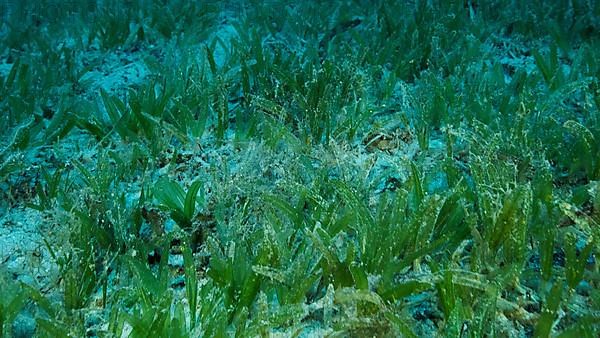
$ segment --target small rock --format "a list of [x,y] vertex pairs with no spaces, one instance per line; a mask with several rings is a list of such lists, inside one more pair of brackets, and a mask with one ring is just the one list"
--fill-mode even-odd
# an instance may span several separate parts
[[36,329],[36,322],[34,318],[29,314],[18,314],[15,319],[12,326],[12,337],[33,337]]

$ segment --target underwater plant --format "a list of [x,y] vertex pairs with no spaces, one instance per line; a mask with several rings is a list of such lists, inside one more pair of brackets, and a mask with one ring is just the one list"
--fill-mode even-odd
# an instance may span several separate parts
[[183,1],[83,1],[54,6],[49,2],[0,3],[0,93],[0,333],[4,336],[102,337],[307,336],[595,337],[600,333],[598,259],[600,230],[600,39],[600,4],[596,1],[489,2],[375,1]]

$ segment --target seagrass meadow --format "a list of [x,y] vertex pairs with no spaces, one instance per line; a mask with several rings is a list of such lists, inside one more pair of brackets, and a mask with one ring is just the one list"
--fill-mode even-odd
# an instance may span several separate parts
[[343,1],[236,1],[132,0],[32,1],[0,2],[0,337],[600,337],[600,0],[506,1],[347,0]]

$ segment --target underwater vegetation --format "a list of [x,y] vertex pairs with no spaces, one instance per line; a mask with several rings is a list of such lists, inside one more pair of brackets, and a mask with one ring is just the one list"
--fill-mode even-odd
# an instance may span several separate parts
[[600,1],[366,1],[114,1],[66,1],[29,1],[0,4],[0,265],[0,336],[5,337],[322,337],[596,337],[600,335]]

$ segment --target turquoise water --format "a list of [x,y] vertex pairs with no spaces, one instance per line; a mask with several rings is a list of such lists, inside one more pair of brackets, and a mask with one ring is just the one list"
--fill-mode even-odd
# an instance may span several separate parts
[[5,337],[107,337],[294,336],[309,337],[416,336],[505,337],[598,336],[598,244],[600,216],[600,42],[599,1],[484,2],[470,1],[133,1],[3,1],[0,5],[0,329]]

